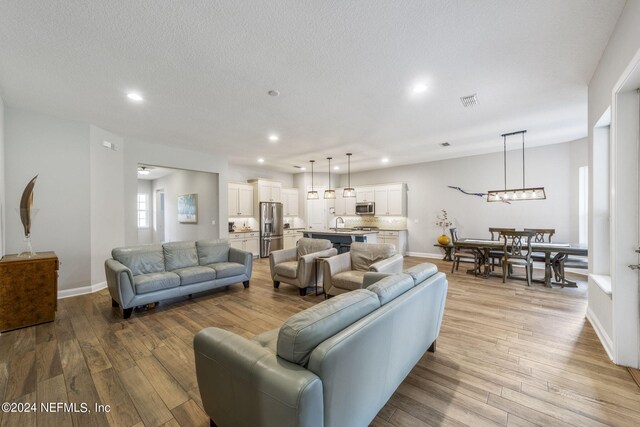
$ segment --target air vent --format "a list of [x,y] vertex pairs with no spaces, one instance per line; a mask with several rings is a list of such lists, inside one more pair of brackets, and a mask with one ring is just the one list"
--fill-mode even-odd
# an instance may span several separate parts
[[478,105],[479,101],[478,100],[477,94],[472,94],[472,95],[461,97],[460,99],[464,107],[468,107]]
[[444,142],[440,144],[442,147],[447,147],[451,145],[449,142]]

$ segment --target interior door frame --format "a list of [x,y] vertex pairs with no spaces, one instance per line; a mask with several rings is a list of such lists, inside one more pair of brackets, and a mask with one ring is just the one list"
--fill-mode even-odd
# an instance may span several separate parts
[[640,276],[638,272],[630,269],[629,265],[640,263],[640,255],[633,250],[640,248],[640,153],[638,127],[640,116],[638,105],[638,94],[629,87],[640,75],[640,49],[636,54],[612,90],[611,153],[610,167],[611,175],[611,259],[613,350],[613,360],[616,364],[640,368]]

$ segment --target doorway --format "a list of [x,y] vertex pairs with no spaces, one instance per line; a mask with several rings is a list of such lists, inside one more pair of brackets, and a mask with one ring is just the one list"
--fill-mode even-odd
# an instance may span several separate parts
[[154,226],[154,243],[162,243],[166,241],[165,238],[165,194],[164,189],[157,189],[155,193]]

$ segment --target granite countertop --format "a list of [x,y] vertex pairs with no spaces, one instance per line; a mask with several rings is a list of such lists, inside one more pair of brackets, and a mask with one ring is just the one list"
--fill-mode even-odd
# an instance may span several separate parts
[[259,230],[255,230],[251,229],[252,230],[239,230],[231,231],[228,233],[232,234],[241,233],[246,233],[259,232]]
[[345,231],[325,230],[313,230],[305,229],[303,230],[305,233],[320,234],[345,235],[351,235],[358,236],[363,235],[378,234],[378,231],[364,231],[360,230],[340,229]]

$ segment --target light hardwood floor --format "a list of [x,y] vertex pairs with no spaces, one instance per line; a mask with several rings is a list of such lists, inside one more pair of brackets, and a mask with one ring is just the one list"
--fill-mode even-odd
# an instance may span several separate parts
[[[435,355],[427,352],[372,423],[377,426],[480,425],[576,425],[640,425],[640,391],[628,371],[611,363],[586,318],[586,286],[583,282],[578,289],[545,289],[539,283],[528,289],[523,281],[475,278],[462,272],[450,275],[450,263],[436,262],[448,274],[449,289],[444,319]],[[250,290],[240,285],[190,299],[178,299],[147,311],[136,311],[130,320],[123,321],[105,289],[95,294],[60,300],[56,322],[0,334],[0,402],[72,402],[88,404],[91,413],[50,413],[0,414],[0,426],[208,426],[208,418],[202,408],[195,376],[192,342],[193,335],[204,327],[217,326],[248,337],[279,326],[289,316],[323,300],[319,296],[300,297],[296,288],[283,284],[277,291],[272,288],[266,259],[255,262]],[[93,410],[96,403],[111,405],[110,413],[100,413]],[[407,257],[406,267],[426,260]]]

